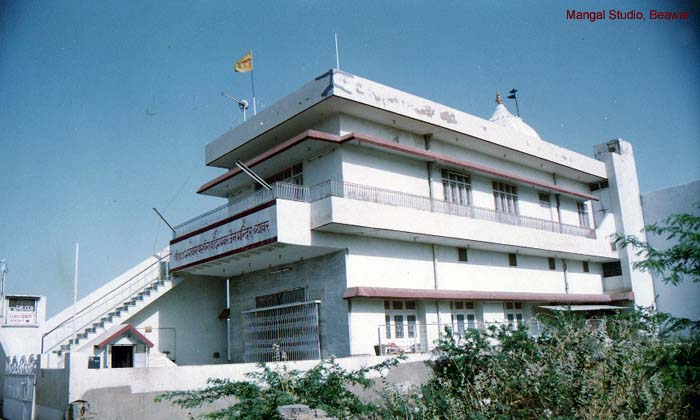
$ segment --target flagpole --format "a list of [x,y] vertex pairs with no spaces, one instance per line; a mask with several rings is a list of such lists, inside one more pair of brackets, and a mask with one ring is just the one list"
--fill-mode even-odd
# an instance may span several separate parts
[[254,114],[255,116],[257,112],[256,109],[256,101],[254,87],[254,75],[253,77],[254,70],[254,66],[252,60],[253,55],[252,53],[252,49],[250,50],[251,54],[251,73],[250,71],[251,77],[252,94],[253,102],[253,108]]
[[6,279],[7,267],[6,259],[4,257],[0,263],[0,271],[2,275],[1,295],[2,301],[0,305],[0,317],[3,321],[2,324],[5,324],[4,320],[5,318],[5,283]]
[[72,333],[73,339],[72,341],[71,352],[73,352],[73,349],[76,348],[76,320],[77,298],[78,276],[79,247],[79,242],[76,242],[75,266],[74,287],[73,305]]
[[336,66],[337,70],[340,70],[339,58],[338,43],[338,39],[337,32],[335,32],[335,43],[336,61]]

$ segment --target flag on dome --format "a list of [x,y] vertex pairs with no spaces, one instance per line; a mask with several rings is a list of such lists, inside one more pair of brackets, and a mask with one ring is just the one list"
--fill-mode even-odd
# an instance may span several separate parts
[[234,72],[248,72],[253,70],[252,55],[252,51],[250,51],[237,61],[234,65]]

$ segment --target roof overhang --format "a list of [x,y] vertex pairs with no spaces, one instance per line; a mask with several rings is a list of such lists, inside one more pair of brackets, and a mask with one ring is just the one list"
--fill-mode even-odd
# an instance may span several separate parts
[[280,139],[288,138],[292,133],[297,133],[334,114],[345,114],[423,135],[430,134],[437,138],[497,157],[510,156],[529,167],[588,183],[607,179],[605,166],[602,162],[550,143],[535,139],[473,115],[337,70],[331,70],[262,111],[252,118],[231,130],[206,146],[206,164],[232,169],[236,160],[246,160],[278,144]]
[[608,294],[571,294],[549,293],[518,292],[486,291],[441,290],[427,289],[388,288],[374,287],[349,287],[344,294],[344,299],[360,298],[419,299],[452,300],[508,301],[524,301],[570,303],[608,303],[620,301],[633,301],[635,295],[631,292],[627,292]]

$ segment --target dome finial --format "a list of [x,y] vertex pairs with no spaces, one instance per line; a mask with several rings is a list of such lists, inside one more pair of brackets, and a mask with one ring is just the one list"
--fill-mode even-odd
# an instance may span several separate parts
[[502,100],[502,96],[501,98],[500,92],[497,91],[496,98],[496,103],[499,105],[503,103]]

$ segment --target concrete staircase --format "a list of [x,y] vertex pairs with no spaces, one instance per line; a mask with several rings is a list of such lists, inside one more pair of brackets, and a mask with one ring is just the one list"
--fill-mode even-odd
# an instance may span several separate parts
[[[78,351],[100,335],[116,325],[124,324],[134,315],[174,287],[178,281],[170,277],[168,272],[169,252],[165,249],[81,300],[77,306],[77,311],[74,318],[71,307],[65,310],[48,322],[42,337],[42,354],[49,354],[60,356],[69,351]],[[154,355],[158,365],[166,365],[165,361],[158,362],[157,351]],[[73,333],[75,327],[75,337]]]

